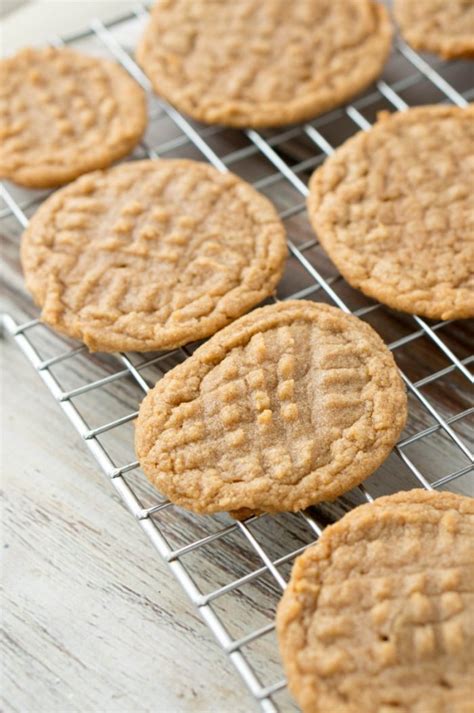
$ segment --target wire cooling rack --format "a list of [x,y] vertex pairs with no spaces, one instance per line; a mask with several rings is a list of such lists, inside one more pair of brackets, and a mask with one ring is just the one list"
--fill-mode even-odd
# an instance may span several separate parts
[[[317,538],[324,526],[355,505],[386,493],[410,487],[445,488],[473,495],[469,418],[472,414],[472,326],[465,322],[435,322],[394,312],[351,289],[326,258],[310,228],[305,211],[308,177],[333,149],[358,130],[368,130],[380,109],[403,110],[409,105],[442,102],[465,106],[474,95],[467,62],[446,62],[422,57],[398,39],[382,79],[355,102],[306,124],[266,132],[230,130],[222,127],[206,127],[191,121],[152,94],[149,81],[134,61],[132,51],[146,21],[147,8],[141,8],[106,24],[94,19],[87,30],[52,41],[56,44],[66,43],[92,53],[114,57],[148,93],[150,122],[147,134],[131,158],[185,157],[208,161],[221,171],[232,170],[274,200],[288,231],[290,256],[276,299],[303,298],[329,302],[370,322],[393,351],[408,390],[410,414],[408,425],[393,454],[365,484],[338,500],[298,514],[264,515],[236,523],[226,514],[203,518],[173,506],[146,482],[133,455],[133,424],[141,397],[165,372],[188,357],[196,345],[147,356],[124,353],[113,355],[89,354],[83,346],[58,336],[34,318],[24,322],[24,311],[34,315],[34,308],[24,299],[9,311],[23,316],[2,315],[4,333],[12,337],[32,364],[90,450],[101,469],[169,566],[264,712],[298,711],[287,692],[279,660],[274,629],[274,611],[296,556]],[[0,227],[16,256],[19,234],[48,192],[22,190],[5,182],[0,189]]]

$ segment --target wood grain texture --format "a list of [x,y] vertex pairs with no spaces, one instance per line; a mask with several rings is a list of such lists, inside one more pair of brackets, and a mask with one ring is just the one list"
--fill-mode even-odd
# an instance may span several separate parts
[[234,669],[220,652],[201,619],[114,494],[108,481],[100,474],[75,433],[30,366],[10,341],[2,341],[3,510],[4,514],[2,564],[4,624],[0,655],[3,663],[2,710],[6,713],[86,711],[189,713],[219,713],[224,702],[236,713],[252,711],[254,703],[236,681]]

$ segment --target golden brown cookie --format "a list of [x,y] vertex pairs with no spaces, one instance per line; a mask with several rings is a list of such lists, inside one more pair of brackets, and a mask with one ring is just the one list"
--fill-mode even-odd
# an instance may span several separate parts
[[474,0],[395,0],[394,13],[403,35],[407,42],[416,49],[437,53],[445,58],[474,57]]
[[471,713],[474,709],[473,687],[474,671],[474,499],[448,493],[413,490],[383,498],[357,508],[325,530],[317,543],[296,560],[290,582],[278,607],[277,626],[280,648],[291,691],[305,713]]
[[308,203],[309,215],[320,242],[347,281],[367,295],[393,308],[435,319],[453,319],[474,316],[474,216],[472,194],[474,179],[474,106],[465,109],[443,106],[424,106],[391,115],[385,112],[369,132],[360,132],[346,142],[312,175]]
[[84,176],[54,194],[37,211],[22,238],[21,257],[27,285],[42,310],[41,319],[61,332],[84,341],[91,350],[111,351],[122,350],[148,351],[172,348],[210,335],[271,294],[281,276],[287,251],[284,228],[272,204],[247,183],[230,173],[222,174],[208,164],[187,160],[136,161]]
[[71,49],[50,47],[42,49],[27,48],[0,62],[0,176],[30,187],[52,187],[63,184],[86,172],[105,167],[129,153],[141,138],[147,124],[146,103],[144,92],[119,65],[109,61],[81,54]]
[[278,126],[310,118],[342,103],[369,85],[381,72],[390,50],[392,33],[389,16],[385,8],[372,0],[300,0],[293,2],[286,0],[240,0],[236,3],[217,0],[158,0],[153,9],[151,19],[137,50],[137,58],[152,82],[156,92],[180,110],[201,121],[238,127]]
[[287,301],[257,309],[218,333],[187,360],[165,375],[143,401],[136,425],[136,453],[144,471],[154,485],[176,503],[198,512],[237,511],[294,511],[321,500],[332,499],[361,482],[383,462],[395,444],[406,420],[406,394],[392,355],[370,325],[329,305],[305,301]]

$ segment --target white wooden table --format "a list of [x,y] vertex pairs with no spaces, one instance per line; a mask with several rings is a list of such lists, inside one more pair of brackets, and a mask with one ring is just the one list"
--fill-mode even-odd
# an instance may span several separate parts
[[131,713],[222,713],[224,701],[228,712],[245,713],[256,709],[226,658],[220,653],[208,631],[178,585],[121,504],[114,498],[111,486],[97,470],[81,442],[38,377],[11,341],[2,340],[2,482],[4,508],[2,566],[3,612],[1,708],[4,713]]

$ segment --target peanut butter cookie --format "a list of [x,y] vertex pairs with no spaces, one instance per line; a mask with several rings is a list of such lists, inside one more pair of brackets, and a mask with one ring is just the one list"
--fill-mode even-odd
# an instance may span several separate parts
[[142,402],[136,426],[136,451],[142,467],[151,482],[174,502],[197,512],[236,511],[294,511],[325,499],[332,499],[359,483],[385,460],[398,438],[406,420],[406,394],[391,353],[368,324],[331,306],[305,301],[288,301],[257,309],[218,333],[185,362],[166,374]]
[[278,126],[310,118],[342,103],[369,85],[381,72],[390,50],[392,33],[389,16],[385,8],[372,0],[299,0],[293,3],[286,0],[240,0],[236,3],[217,0],[158,0],[152,11],[152,16],[137,51],[137,58],[152,82],[156,92],[180,110],[201,121],[238,127]]
[[21,255],[27,285],[42,310],[41,319],[62,332],[84,341],[91,350],[111,351],[122,350],[148,351],[172,348],[210,335],[271,294],[281,276],[287,251],[284,228],[272,204],[248,184],[232,174],[222,174],[208,164],[186,160],[159,160],[134,162],[83,176],[50,197],[35,214],[22,238]]
[[474,57],[474,0],[395,0],[394,13],[403,35],[407,42],[416,49],[437,53],[445,58]]
[[278,607],[277,628],[281,653],[291,689],[304,713],[429,713],[473,713],[474,643],[474,500],[459,495],[414,490],[379,499],[357,508],[325,530],[317,543],[296,560],[289,585]]
[[474,216],[472,194],[474,179],[474,106],[463,109],[450,106],[424,106],[393,114],[384,113],[369,132],[360,132],[335,151],[312,176],[308,201],[309,216],[320,242],[347,281],[370,297],[399,310],[441,320],[474,317]]
[[66,183],[86,172],[105,167],[129,153],[141,138],[147,124],[146,103],[144,92],[121,67],[112,62],[81,54],[71,49],[50,47],[42,49],[26,48],[10,58],[0,61],[0,177],[7,178],[28,187],[52,187]]

